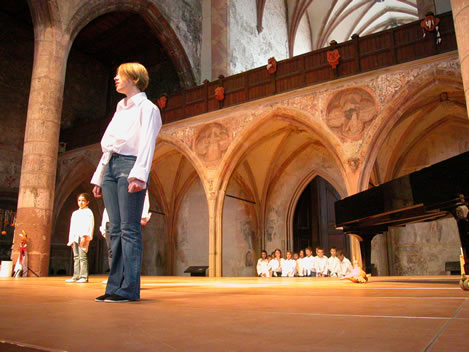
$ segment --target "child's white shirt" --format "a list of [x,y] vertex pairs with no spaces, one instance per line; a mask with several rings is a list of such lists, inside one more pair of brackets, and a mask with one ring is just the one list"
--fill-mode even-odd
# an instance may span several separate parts
[[303,263],[304,257],[302,258],[298,258],[296,261],[296,268],[297,272],[300,277],[304,276],[304,268]]
[[316,257],[315,258],[315,264],[316,272],[325,275],[327,275],[328,271],[328,260],[327,256],[320,257],[318,256]]
[[280,262],[276,259],[272,259],[269,263],[269,268],[272,272],[272,276],[274,273],[274,272],[279,273],[281,270],[281,262]]
[[265,259],[259,258],[257,264],[257,272],[258,276],[267,275],[269,274],[269,263],[268,259]]
[[94,217],[92,212],[87,206],[86,208],[77,210],[73,212],[71,219],[70,226],[69,239],[67,245],[69,246],[75,242],[80,243],[80,238],[86,236],[90,237],[90,241],[93,237],[94,227]]
[[341,263],[340,261],[339,270],[339,277],[343,277],[351,273],[353,269],[353,267],[349,259],[348,259],[344,257],[344,258]]
[[296,260],[292,259],[282,259],[282,276],[285,277],[294,277],[296,273]]
[[316,268],[315,261],[315,257],[311,256],[307,256],[305,257],[304,257],[302,262],[303,266],[303,273],[304,275],[308,275],[313,272],[315,272]]
[[339,271],[340,261],[336,256],[332,256],[328,258],[328,268],[331,273],[339,274],[338,273]]

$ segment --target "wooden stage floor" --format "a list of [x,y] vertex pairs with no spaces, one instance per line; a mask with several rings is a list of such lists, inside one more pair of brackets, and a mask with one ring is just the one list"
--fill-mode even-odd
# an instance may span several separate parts
[[457,276],[423,277],[375,277],[363,285],[327,278],[322,279],[304,278],[202,278],[180,277],[142,277],[142,301],[122,304],[98,303],[93,300],[104,292],[103,277],[93,276],[88,284],[66,284],[63,277],[8,279],[0,279],[0,352],[70,351],[88,352],[99,351],[297,351],[413,351],[469,351],[469,292],[459,289]]

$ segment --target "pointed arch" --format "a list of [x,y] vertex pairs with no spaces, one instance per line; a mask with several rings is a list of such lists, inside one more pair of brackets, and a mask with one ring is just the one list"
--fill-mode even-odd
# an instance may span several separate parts
[[[287,107],[277,107],[265,112],[258,120],[245,128],[230,145],[219,167],[219,182],[218,186],[220,190],[224,190],[234,170],[246,153],[259,138],[249,142],[255,134],[262,130],[262,126],[267,124],[275,120],[284,120],[310,133],[318,139],[334,157],[335,162],[340,170],[342,177],[346,180],[346,172],[345,161],[342,156],[345,155],[340,142],[334,134],[329,129],[319,122],[315,121],[309,114],[299,110]],[[349,189],[347,184],[347,190]]]
[[314,0],[296,0],[295,4],[289,25],[288,32],[289,57],[292,57],[294,53],[294,44],[299,24],[307,9],[311,4]]
[[107,1],[84,2],[75,13],[68,24],[66,32],[70,34],[70,46],[78,34],[88,23],[102,15],[111,12],[120,11],[136,13],[142,17],[153,30],[156,36],[165,48],[175,67],[182,86],[188,88],[194,86],[196,82],[192,66],[184,49],[178,37],[171,26],[158,9],[154,2],[149,0],[111,0]]
[[334,180],[330,175],[323,171],[317,170],[312,170],[311,172],[304,176],[302,180],[297,184],[290,198],[287,208],[286,217],[286,225],[287,223],[286,235],[287,243],[290,242],[291,243],[293,239],[294,225],[294,220],[295,210],[299,199],[302,194],[308,185],[312,182],[315,177],[319,176],[331,184],[334,188],[339,194],[341,198],[347,197],[347,195],[340,186]]
[[392,129],[403,119],[407,118],[410,109],[412,112],[428,91],[437,87],[448,87],[459,90],[463,90],[462,82],[460,78],[443,72],[433,72],[431,76],[422,75],[422,78],[417,78],[409,83],[400,92],[387,106],[377,119],[380,123],[367,145],[366,151],[364,157],[363,168],[358,180],[358,191],[362,191],[368,189],[368,182],[378,155]]
[[58,223],[57,222],[57,217],[60,213],[64,204],[70,195],[79,185],[85,181],[89,181],[94,172],[96,168],[88,159],[82,156],[77,161],[73,162],[73,167],[74,173],[71,168],[66,177],[64,177],[63,181],[56,186],[56,190],[54,200],[54,224]]

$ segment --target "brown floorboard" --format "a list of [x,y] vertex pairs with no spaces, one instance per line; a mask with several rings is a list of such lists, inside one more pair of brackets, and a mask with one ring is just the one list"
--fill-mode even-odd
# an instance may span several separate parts
[[241,278],[144,277],[142,281],[142,301],[123,304],[96,303],[93,299],[104,292],[103,277],[91,277],[88,284],[66,284],[63,278],[54,277],[42,278],[0,279],[0,343],[0,351],[16,352],[57,351],[258,351],[266,350],[287,351],[453,351],[468,351],[466,344],[469,331],[469,292],[460,290],[457,277],[440,276],[436,277],[373,277],[368,284],[361,285],[334,279],[294,278],[271,279]]

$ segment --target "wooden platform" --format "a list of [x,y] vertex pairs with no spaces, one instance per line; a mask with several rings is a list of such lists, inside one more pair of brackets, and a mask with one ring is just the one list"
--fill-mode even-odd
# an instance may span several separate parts
[[144,277],[142,283],[142,301],[123,304],[98,303],[93,300],[104,292],[103,277],[92,277],[88,284],[66,284],[63,277],[8,279],[0,279],[0,351],[16,352],[51,351],[261,351],[450,351],[468,351],[469,321],[469,293],[459,289],[457,276],[440,276],[436,277],[378,277],[363,285],[326,278],[274,278],[270,279],[242,278]]

